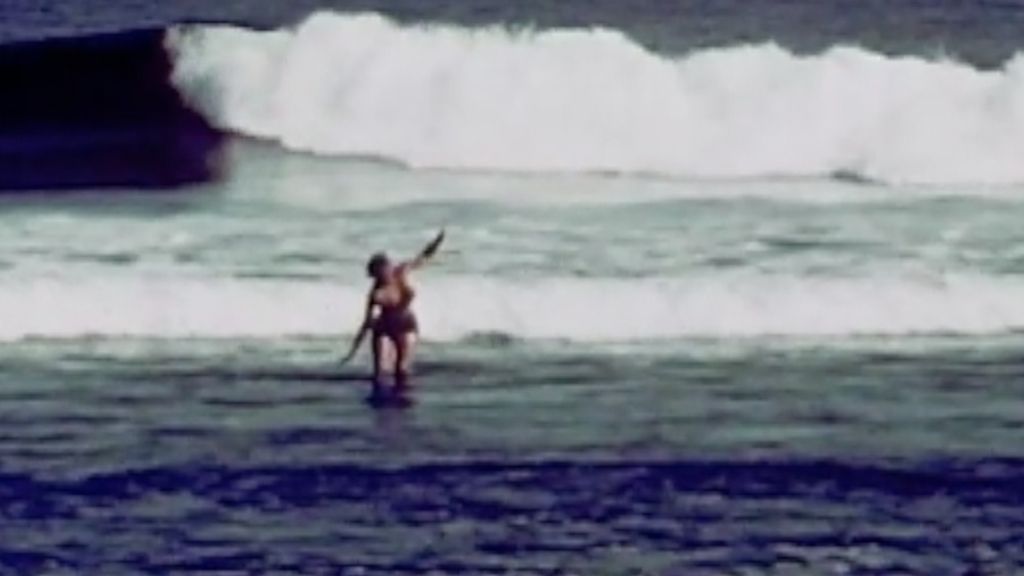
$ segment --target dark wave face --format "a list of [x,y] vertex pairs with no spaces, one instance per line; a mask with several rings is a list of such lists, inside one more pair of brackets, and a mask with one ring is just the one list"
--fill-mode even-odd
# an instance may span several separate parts
[[224,138],[197,113],[188,108],[168,80],[172,65],[164,48],[164,33],[161,29],[55,41],[19,43],[0,47],[0,76],[4,84],[0,96],[0,190],[53,189],[100,187],[168,187],[209,180],[218,176],[220,151]]

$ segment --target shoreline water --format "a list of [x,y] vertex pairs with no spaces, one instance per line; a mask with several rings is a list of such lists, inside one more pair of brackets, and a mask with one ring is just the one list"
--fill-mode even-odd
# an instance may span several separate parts
[[548,354],[501,361],[502,354],[429,348],[420,371],[417,406],[413,410],[373,412],[361,404],[369,385],[336,377],[331,365],[310,368],[328,349],[292,343],[277,361],[255,347],[242,359],[233,345],[192,360],[179,353],[116,361],[87,345],[65,347],[64,361],[10,369],[0,393],[0,501],[0,567],[21,573],[61,570],[111,573],[227,572],[410,574],[436,571],[446,574],[714,574],[739,570],[760,574],[853,572],[955,575],[971,570],[1009,574],[1024,562],[1024,550],[1017,544],[1024,465],[1016,417],[1024,400],[1011,384],[1020,368],[1012,357],[981,362],[948,355],[881,359],[851,355],[825,362],[820,356],[742,357],[731,361]]

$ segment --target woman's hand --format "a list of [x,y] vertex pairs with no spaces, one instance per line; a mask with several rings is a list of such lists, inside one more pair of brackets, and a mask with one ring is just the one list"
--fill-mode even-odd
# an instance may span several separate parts
[[423,251],[423,255],[428,258],[432,257],[438,250],[443,242],[445,238],[446,231],[442,228],[439,232],[435,238]]
[[445,229],[441,229],[435,238],[412,260],[405,264],[405,267],[412,269],[420,267],[433,257],[439,249],[444,241],[446,233]]

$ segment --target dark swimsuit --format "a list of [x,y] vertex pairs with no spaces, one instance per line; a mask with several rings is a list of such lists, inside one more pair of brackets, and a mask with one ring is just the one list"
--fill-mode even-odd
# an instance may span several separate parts
[[402,336],[409,333],[418,333],[418,324],[415,315],[409,311],[400,311],[391,313],[382,313],[376,323],[376,330],[392,338]]
[[398,287],[401,295],[399,302],[393,305],[378,304],[381,308],[381,312],[375,322],[375,331],[394,339],[410,333],[418,333],[418,322],[410,307],[415,295],[413,289],[401,283]]

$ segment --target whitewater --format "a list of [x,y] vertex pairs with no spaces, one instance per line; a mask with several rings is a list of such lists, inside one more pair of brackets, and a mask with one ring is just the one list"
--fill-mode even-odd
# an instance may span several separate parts
[[[419,308],[427,341],[455,343],[477,337],[504,337],[524,340],[605,343],[683,339],[723,339],[780,337],[805,338],[944,336],[999,336],[1024,330],[1024,281],[958,277],[915,281],[886,278],[844,280],[742,277],[617,279],[588,280],[547,278],[530,282],[484,278],[424,279]],[[365,294],[362,286],[318,282],[250,281],[201,278],[156,278],[139,279],[40,280],[0,283],[0,313],[5,319],[0,339],[11,342],[34,338],[154,338],[158,339],[340,337],[351,335],[359,325]]]
[[1024,145],[1024,58],[1016,57],[996,68],[984,70],[943,57],[891,56],[841,44],[818,54],[797,54],[770,43],[704,49],[677,55],[655,53],[620,31],[604,28],[538,30],[397,23],[379,15],[318,12],[293,27],[263,32],[227,26],[189,25],[171,30],[166,42],[175,59],[174,83],[218,125],[236,133],[276,142],[288,149],[320,155],[381,158],[415,168],[528,172],[582,172],[640,174],[702,179],[842,176],[898,184],[1014,184],[1024,181],[1019,151]]
[[7,272],[0,281],[0,340],[189,339],[285,341],[313,337],[340,343],[358,328],[368,285],[363,269],[367,255],[384,248],[396,257],[411,255],[441,226],[448,227],[451,243],[439,261],[416,275],[423,339],[446,346],[485,341],[581,344],[671,342],[701,340],[771,342],[779,339],[839,344],[852,339],[884,339],[1006,337],[1024,331],[1024,253],[1019,225],[1024,209],[1011,188],[992,198],[963,187],[947,195],[831,180],[706,184],[607,176],[483,175],[459,172],[425,172],[371,162],[299,155],[241,140],[234,145],[232,178],[195,196],[122,195],[95,205],[88,198],[13,205],[0,216],[0,239],[6,247]]

